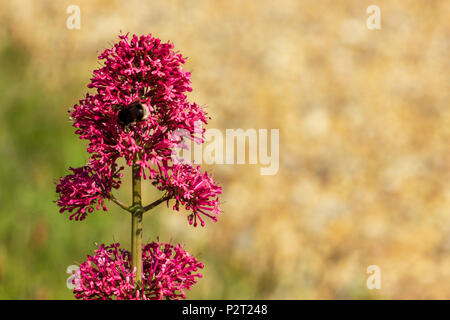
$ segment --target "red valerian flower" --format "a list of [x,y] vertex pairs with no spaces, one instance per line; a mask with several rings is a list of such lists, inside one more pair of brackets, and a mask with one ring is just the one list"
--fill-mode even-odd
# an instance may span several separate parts
[[88,214],[93,212],[95,204],[98,211],[101,207],[106,212],[108,208],[105,206],[104,199],[109,197],[112,188],[118,189],[121,183],[120,179],[123,175],[119,172],[124,168],[122,167],[117,170],[117,166],[113,160],[110,165],[105,165],[99,160],[92,158],[88,164],[79,168],[69,168],[74,173],[61,178],[56,188],[56,192],[60,195],[57,203],[61,208],[59,213],[70,212],[70,220],[84,220]]
[[214,221],[217,221],[217,216],[220,211],[218,204],[218,196],[222,190],[206,172],[202,173],[199,166],[194,166],[184,163],[179,163],[171,168],[170,172],[164,172],[164,174],[158,177],[154,183],[158,189],[167,191],[167,194],[176,200],[176,204],[172,208],[178,211],[180,204],[184,205],[187,210],[192,210],[192,214],[188,216],[189,223],[197,226],[197,219],[199,219],[202,226],[206,225],[200,214],[202,214],[210,218]]
[[[206,112],[196,103],[188,102],[186,93],[192,91],[190,79],[191,75],[182,68],[186,58],[173,50],[174,46],[170,43],[164,43],[150,34],[138,37],[134,35],[130,38],[128,34],[119,36],[120,41],[99,55],[99,59],[104,66],[94,71],[88,88],[95,90],[81,99],[71,112],[71,118],[80,138],[88,141],[87,151],[96,162],[95,170],[89,166],[70,170],[74,173],[61,179],[57,189],[59,196],[58,204],[61,208],[60,212],[78,210],[70,217],[81,220],[86,217],[86,210],[91,213],[95,202],[106,211],[104,200],[110,198],[110,189],[119,187],[120,181],[116,168],[116,160],[123,157],[128,166],[139,165],[139,175],[156,183],[159,189],[167,191],[176,201],[174,208],[178,210],[180,203],[193,212],[189,219],[190,223],[196,226],[198,217],[203,227],[204,223],[199,212],[216,220],[219,209],[217,195],[221,193],[221,188],[217,186],[209,175],[200,173],[199,168],[188,165],[179,165],[172,160],[173,150],[178,147],[177,132],[181,130],[197,143],[203,143],[205,130],[197,125],[201,123],[207,124]],[[119,118],[119,113],[131,106],[139,105],[145,108],[146,116],[138,121],[125,124]]]
[[[207,123],[205,111],[196,104],[188,101],[185,93],[192,90],[190,80],[190,73],[183,70],[182,65],[185,61],[181,54],[175,54],[172,43],[163,43],[150,35],[139,37],[135,35],[130,39],[127,35],[122,35],[119,42],[110,49],[106,49],[99,57],[105,66],[95,71],[88,88],[96,89],[96,94],[88,94],[74,108],[71,115],[80,138],[89,140],[88,152],[104,157],[116,156],[124,158],[130,167],[135,159],[143,176],[153,178],[158,172],[156,166],[171,157],[171,150],[176,144],[171,137],[176,130],[182,130],[194,134],[196,121]],[[121,126],[118,120],[119,106],[127,106],[138,101],[148,109],[149,116],[144,120],[125,127]]]
[[76,277],[73,281],[77,286],[74,290],[74,294],[77,299],[96,300],[124,299],[129,300],[147,300],[176,299],[185,298],[185,291],[190,289],[202,275],[197,270],[205,267],[179,245],[175,246],[165,243],[152,242],[144,246],[142,254],[143,270],[142,286],[137,286],[135,280],[135,271],[131,270],[130,253],[124,249],[120,249],[120,244],[116,243],[108,246],[100,245],[94,252],[93,256],[88,255],[87,260],[81,264],[79,269],[76,273]]

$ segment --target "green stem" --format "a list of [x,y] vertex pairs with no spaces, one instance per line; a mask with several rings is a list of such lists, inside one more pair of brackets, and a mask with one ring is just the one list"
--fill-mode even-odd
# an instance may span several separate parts
[[132,213],[131,211],[132,219],[131,244],[131,249],[132,269],[136,268],[136,280],[139,286],[142,284],[142,230],[143,212],[141,194],[141,178],[139,175],[139,165],[133,164],[132,171],[132,192],[133,196]]
[[163,196],[163,197],[144,207],[143,206],[143,211],[146,212],[152,209],[158,205],[163,202],[171,199],[171,197],[169,196]]
[[123,209],[129,212],[131,212],[130,208],[123,203],[119,200],[112,194],[110,194],[109,199],[115,203]]

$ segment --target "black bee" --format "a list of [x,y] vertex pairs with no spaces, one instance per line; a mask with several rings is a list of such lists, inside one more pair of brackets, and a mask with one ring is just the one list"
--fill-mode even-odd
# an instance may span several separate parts
[[133,123],[147,119],[150,113],[148,108],[146,105],[142,104],[138,101],[136,101],[126,106],[122,105],[118,106],[119,110],[118,117],[118,122],[123,128]]

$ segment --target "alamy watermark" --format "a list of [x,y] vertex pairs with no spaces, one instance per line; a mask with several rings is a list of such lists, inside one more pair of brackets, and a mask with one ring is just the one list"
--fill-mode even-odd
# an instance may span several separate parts
[[66,272],[66,273],[70,275],[67,279],[66,282],[67,288],[72,290],[78,287],[80,283],[80,275],[79,266],[77,265],[71,265],[67,267]]
[[261,166],[260,171],[260,175],[276,175],[279,169],[279,129],[270,129],[270,141],[269,139],[269,129],[226,129],[225,134],[221,131],[217,129],[209,129],[205,130],[204,135],[205,140],[202,145],[200,136],[202,129],[201,122],[197,121],[194,126],[195,135],[191,135],[187,130],[179,129],[173,134],[173,138],[177,143],[178,148],[172,151],[172,160],[176,163],[185,162],[199,164],[247,164],[254,165],[258,164]]
[[79,6],[77,5],[69,5],[66,10],[66,13],[71,15],[67,18],[66,23],[66,27],[71,30],[78,29],[82,28],[81,27],[81,11]]
[[366,12],[366,13],[371,15],[366,19],[366,25],[369,30],[375,30],[373,29],[380,30],[381,28],[381,11],[379,6],[375,5],[371,5],[367,7]]
[[366,273],[371,275],[367,278],[366,285],[369,290],[377,289],[377,290],[381,289],[381,270],[379,266],[377,265],[371,265],[367,267]]

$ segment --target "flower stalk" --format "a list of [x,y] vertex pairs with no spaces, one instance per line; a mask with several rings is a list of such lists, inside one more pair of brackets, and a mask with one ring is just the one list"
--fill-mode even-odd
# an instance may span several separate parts
[[145,212],[146,212],[152,209],[158,205],[165,201],[167,201],[171,199],[171,196],[167,195],[166,195],[161,198],[144,207],[143,210]]
[[123,203],[119,200],[117,198],[116,199],[114,195],[110,194],[110,195],[109,199],[115,203],[119,206],[124,210],[130,212],[131,212],[130,208]]
[[141,177],[139,172],[140,167],[135,162],[132,167],[132,189],[133,201],[131,214],[132,218],[131,239],[131,250],[132,270],[136,269],[136,280],[139,287],[142,283],[142,246],[143,216],[143,212],[141,192]]

